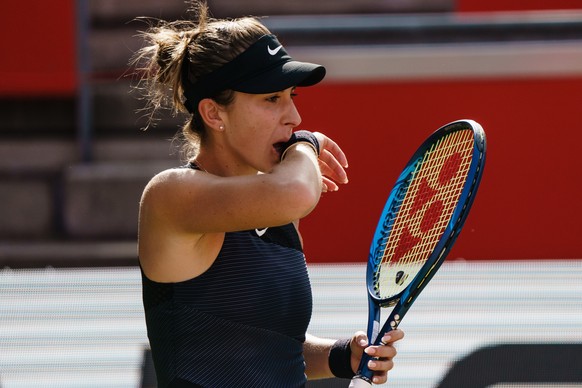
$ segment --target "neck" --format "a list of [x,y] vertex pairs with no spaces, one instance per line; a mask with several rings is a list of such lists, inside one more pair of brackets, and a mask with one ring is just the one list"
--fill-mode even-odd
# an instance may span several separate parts
[[233,158],[226,155],[221,156],[221,152],[215,152],[203,151],[201,148],[200,152],[193,161],[201,170],[211,174],[224,177],[231,176],[254,175],[258,173],[258,171],[248,166],[244,166],[239,163]]

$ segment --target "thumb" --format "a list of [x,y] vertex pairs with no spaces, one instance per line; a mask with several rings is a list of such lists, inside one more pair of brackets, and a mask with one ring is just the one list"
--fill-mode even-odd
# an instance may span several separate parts
[[368,339],[366,333],[362,331],[358,331],[353,335],[352,340],[350,344],[351,354],[351,359],[350,363],[353,371],[357,372],[359,368],[360,363],[364,353],[364,349],[368,346]]
[[362,331],[359,331],[354,334],[352,341],[352,344],[356,346],[358,350],[363,351],[363,349],[367,347],[368,345],[368,339],[366,333]]

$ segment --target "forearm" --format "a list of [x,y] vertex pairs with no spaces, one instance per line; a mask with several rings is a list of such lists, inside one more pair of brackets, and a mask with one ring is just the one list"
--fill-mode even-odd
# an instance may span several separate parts
[[332,339],[326,339],[313,336],[314,335],[307,334],[303,349],[306,367],[306,373],[309,380],[334,377],[329,367],[329,354],[331,347],[336,341]]
[[305,142],[299,142],[291,145],[286,149],[280,163],[272,170],[280,174],[290,174],[294,177],[301,176],[309,182],[319,194],[321,191],[321,172],[319,167],[318,156],[313,146]]
[[283,160],[273,169],[271,177],[274,181],[282,183],[277,187],[282,187],[286,194],[292,193],[286,206],[291,209],[296,206],[299,210],[303,210],[304,214],[298,214],[297,220],[303,217],[313,210],[320,198],[322,190],[322,179],[321,172],[319,168],[317,156],[308,144],[304,143],[297,143],[290,146]]

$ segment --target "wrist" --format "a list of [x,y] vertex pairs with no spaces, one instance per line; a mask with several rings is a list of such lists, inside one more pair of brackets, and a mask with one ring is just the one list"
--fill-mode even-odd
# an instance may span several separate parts
[[333,375],[340,378],[351,378],[355,375],[351,366],[351,338],[347,339],[343,339],[337,340],[331,347],[328,360],[330,369]]
[[311,147],[316,155],[319,156],[319,152],[320,148],[319,143],[316,137],[310,132],[305,130],[301,130],[293,133],[288,141],[284,143],[282,147],[283,151],[281,155],[281,160],[283,160],[288,150],[294,145],[298,143],[303,143]]

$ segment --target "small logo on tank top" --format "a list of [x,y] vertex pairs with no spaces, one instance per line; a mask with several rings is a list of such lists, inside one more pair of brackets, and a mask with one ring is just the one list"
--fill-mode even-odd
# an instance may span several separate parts
[[262,229],[255,229],[256,234],[260,237],[264,235],[266,232],[268,228],[269,227]]

